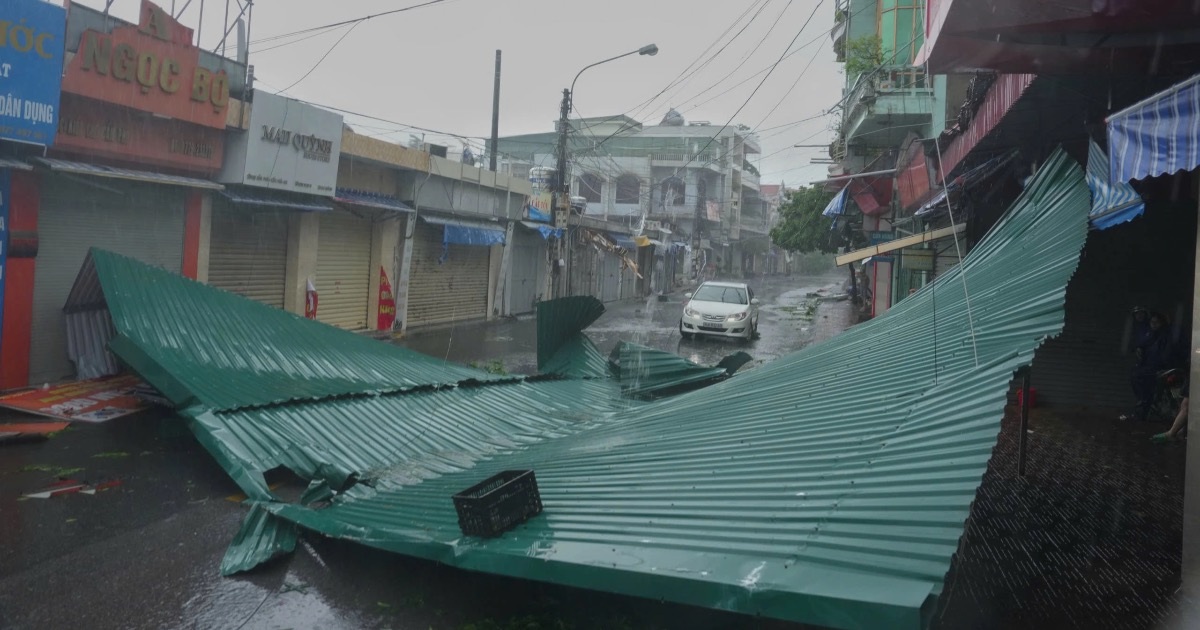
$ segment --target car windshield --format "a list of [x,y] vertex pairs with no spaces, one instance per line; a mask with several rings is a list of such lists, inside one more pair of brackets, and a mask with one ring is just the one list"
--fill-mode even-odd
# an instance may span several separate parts
[[746,290],[744,288],[706,285],[699,288],[691,298],[696,301],[715,302],[744,305],[748,303]]

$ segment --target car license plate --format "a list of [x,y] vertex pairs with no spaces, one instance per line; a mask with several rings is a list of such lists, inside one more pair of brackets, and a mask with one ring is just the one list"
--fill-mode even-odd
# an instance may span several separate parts
[[723,327],[707,326],[702,325],[698,327],[701,331],[712,332],[725,332],[725,329]]

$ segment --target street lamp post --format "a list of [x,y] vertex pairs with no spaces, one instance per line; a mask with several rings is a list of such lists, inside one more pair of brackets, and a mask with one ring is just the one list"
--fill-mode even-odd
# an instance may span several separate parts
[[[569,115],[573,105],[573,97],[577,80],[583,72],[593,67],[635,54],[649,56],[657,55],[659,48],[654,44],[649,44],[638,49],[597,62],[584,67],[576,74],[569,89],[564,89],[560,110],[560,117],[558,123],[557,165],[554,192],[555,226],[563,228],[567,238],[559,240],[561,257],[563,261],[562,273],[566,275],[566,293],[570,296],[570,242],[568,222],[570,210],[569,181],[567,174],[567,148],[569,128]],[[565,239],[567,248],[562,247]]]

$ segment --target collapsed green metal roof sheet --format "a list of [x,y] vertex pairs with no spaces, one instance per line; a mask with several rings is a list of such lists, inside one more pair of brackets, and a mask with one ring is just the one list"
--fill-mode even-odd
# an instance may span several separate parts
[[199,404],[212,409],[233,409],[344,395],[390,392],[474,381],[483,382],[507,380],[513,378],[465,367],[353,334],[273,308],[266,308],[240,296],[181,278],[163,270],[94,248],[81,273],[81,279],[90,276],[94,264],[118,336],[111,341],[111,349],[179,407]]
[[711,367],[702,366],[671,353],[629,342],[621,342],[613,349],[610,358],[621,384],[623,394],[634,397],[648,397],[680,392],[689,389],[710,384],[730,376],[752,358],[744,352],[739,352],[724,358],[717,366]]
[[[929,619],[996,439],[1013,371],[1030,364],[1036,347],[1062,330],[1065,291],[1086,237],[1089,194],[1081,168],[1059,150],[1041,169],[1005,217],[962,263],[882,316],[827,341],[700,391],[648,404],[620,398],[612,379],[524,381],[408,392],[392,389],[383,394],[264,405],[262,395],[194,396],[201,403],[184,410],[198,436],[258,502],[223,568],[249,567],[293,544],[288,522],[320,533],[466,568],[841,628],[920,627]],[[137,368],[139,356],[162,356],[176,339],[162,328],[181,326],[174,312],[209,296],[183,280],[163,288],[171,307],[158,307],[155,295],[125,290],[125,277],[149,273],[110,256],[96,258],[110,308],[121,310],[113,350]],[[451,495],[502,469],[535,469],[546,511],[495,540],[464,537],[458,530]],[[325,500],[287,504],[273,500],[256,481],[259,471],[282,463],[315,480],[309,494]],[[319,355],[291,347],[297,340],[284,329],[277,338],[287,356],[310,356],[337,374],[359,354],[330,345]],[[151,384],[193,383],[189,361],[151,361]],[[552,355],[577,333],[563,324],[547,346]],[[203,371],[206,379],[237,378],[239,368]],[[291,399],[284,379],[272,399]],[[226,307],[244,314],[258,311],[241,302]],[[289,330],[296,322],[274,322]]]

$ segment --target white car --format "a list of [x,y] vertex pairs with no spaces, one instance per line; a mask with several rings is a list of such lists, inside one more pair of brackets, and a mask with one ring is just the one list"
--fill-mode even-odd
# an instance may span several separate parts
[[704,282],[692,293],[687,293],[679,328],[681,335],[686,339],[698,334],[737,338],[751,341],[757,332],[759,313],[759,301],[747,284],[728,282]]

